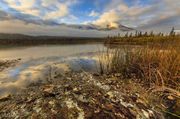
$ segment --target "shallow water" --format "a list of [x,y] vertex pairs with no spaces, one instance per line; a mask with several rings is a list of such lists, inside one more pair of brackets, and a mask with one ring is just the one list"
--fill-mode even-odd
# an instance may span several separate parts
[[13,59],[17,58],[28,59],[35,59],[39,58],[52,57],[56,56],[58,57],[62,57],[79,54],[84,54],[94,52],[100,51],[98,50],[105,48],[103,44],[77,44],[75,45],[48,45],[32,46],[14,47],[7,47],[0,48],[0,59]]
[[54,77],[58,73],[62,74],[67,71],[73,70],[74,71],[80,71],[84,70],[90,72],[97,71],[97,55],[101,49],[102,50],[106,49],[106,47],[101,44],[81,44],[79,45],[44,45],[40,46],[22,47],[20,47],[0,48],[0,59],[10,59],[8,60],[20,58],[22,59],[20,63],[17,66],[8,68],[2,72],[0,72],[0,95],[4,95],[10,93],[16,93],[19,88],[23,88],[27,86],[32,83],[37,83],[46,81],[49,79]]

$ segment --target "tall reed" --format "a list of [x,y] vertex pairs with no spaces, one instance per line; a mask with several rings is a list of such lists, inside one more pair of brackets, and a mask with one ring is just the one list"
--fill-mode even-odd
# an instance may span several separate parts
[[99,60],[100,68],[100,72],[103,73],[120,73],[125,78],[132,78],[139,79],[145,84],[149,87],[156,86],[164,86],[172,88],[177,88],[175,89],[179,90],[180,72],[180,52],[179,48],[169,47],[164,48],[160,47],[156,47],[152,46],[153,47],[146,47],[127,49],[115,49],[111,50],[109,49],[100,56]]

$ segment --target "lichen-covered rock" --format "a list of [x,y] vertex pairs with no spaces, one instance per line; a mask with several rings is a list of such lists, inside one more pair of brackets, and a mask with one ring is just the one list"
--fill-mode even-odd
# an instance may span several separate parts
[[147,119],[153,119],[163,118],[163,115],[160,113],[158,113],[141,98],[138,93],[126,93],[130,90],[124,90],[122,81],[112,77],[110,81],[108,78],[96,75],[94,76],[90,74],[86,73],[75,73],[71,72],[64,76],[56,77],[55,81],[52,80],[49,84],[44,84],[35,86],[35,85],[23,90],[19,94],[13,95],[9,98],[5,98],[0,101],[0,118],[17,118],[46,119],[52,118],[63,119],[86,119],[90,118],[101,119],[134,119],[138,118]]

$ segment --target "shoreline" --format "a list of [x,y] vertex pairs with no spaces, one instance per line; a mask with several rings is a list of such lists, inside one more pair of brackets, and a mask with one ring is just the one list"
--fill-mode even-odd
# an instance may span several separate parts
[[10,67],[13,67],[17,65],[21,60],[21,58],[17,58],[19,59],[5,60],[0,60],[0,72]]
[[[101,76],[97,74],[92,74],[85,72],[78,73],[70,72],[63,75],[56,76],[54,80],[50,80],[46,83],[41,84],[31,84],[28,88],[23,90],[17,94],[13,95],[8,95],[0,99],[0,118],[29,118],[27,117],[35,118],[64,118],[66,119],[71,118],[75,119],[92,118],[102,118],[106,117],[111,118],[163,118],[163,114],[153,109],[153,107],[148,104],[140,93],[135,90],[130,88],[134,83],[127,82],[131,80],[122,80],[120,74],[113,76],[107,75]],[[139,88],[140,88],[140,84],[136,84]]]
[[[43,77],[41,81],[29,83],[26,88],[18,86],[22,88],[14,94],[5,95],[0,98],[0,118],[62,118],[67,119],[71,118],[75,119],[94,118],[106,118],[104,117],[113,118],[153,118],[151,119],[160,118],[173,118],[178,117],[180,105],[179,106],[180,101],[178,95],[177,96],[167,90],[162,89],[162,90],[157,87],[153,87],[147,88],[147,84],[143,84],[141,79],[138,79],[138,77],[124,77],[122,72],[102,73],[104,74],[92,73],[83,71],[81,72],[75,72],[71,70],[64,72],[58,71],[54,73],[56,75],[52,75],[52,68],[50,68],[50,73],[46,74],[50,77],[47,79]],[[5,68],[11,67],[16,65],[21,59],[9,61],[9,60],[2,62],[2,67]],[[120,68],[119,66],[114,69]]]

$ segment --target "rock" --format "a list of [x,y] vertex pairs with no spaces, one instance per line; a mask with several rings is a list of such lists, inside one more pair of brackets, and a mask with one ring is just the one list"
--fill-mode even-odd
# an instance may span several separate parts
[[170,95],[167,97],[169,100],[174,100],[174,97]]
[[105,107],[106,110],[113,110],[114,108],[113,104],[106,104]]
[[115,113],[115,114],[117,117],[117,118],[121,119],[125,118],[123,114],[122,116],[122,114],[118,112],[119,113]]
[[98,73],[93,73],[93,76],[100,76],[100,74]]
[[142,109],[143,109],[147,108],[147,104],[142,100],[141,99],[137,99],[136,104],[136,105]]
[[100,111],[100,109],[98,108],[96,109],[95,109],[94,113],[99,113]]
[[109,98],[113,98],[114,97],[113,92],[109,91],[108,93],[107,91],[107,95]]
[[46,85],[48,86],[44,86],[43,89],[43,96],[48,97],[54,97],[55,96],[54,87],[53,85]]
[[120,77],[123,76],[119,73],[117,73],[113,76],[118,77]]
[[[122,119],[127,118],[131,119],[138,118],[150,118],[154,119],[154,118],[158,117],[156,111],[150,109],[147,103],[132,91],[131,93],[131,89],[129,94],[126,90],[127,84],[125,83],[121,83],[119,79],[112,76],[110,79],[102,76],[97,76],[95,79],[91,74],[77,73],[66,73],[67,76],[57,77],[56,81],[52,81],[51,84],[45,83],[46,84],[41,84],[37,86],[33,85],[29,87],[17,95],[10,96],[10,99],[8,96],[0,99],[0,118],[6,118],[3,115],[14,118],[30,118],[34,119],[43,118],[68,118],[76,119],[91,118],[106,118],[110,119],[113,118]],[[173,100],[171,96],[168,100]],[[116,85],[118,85],[118,89]],[[125,93],[123,92],[125,89]]]
[[129,109],[129,110],[132,115],[136,117],[138,114],[136,111],[130,108]]
[[72,90],[76,92],[79,90],[76,88],[76,87]]
[[0,101],[7,101],[11,99],[11,95],[7,95],[2,97],[1,96]]
[[57,110],[51,109],[51,111],[53,114],[57,114],[59,112]]
[[42,109],[40,107],[36,107],[36,106],[32,109],[37,113],[39,113]]
[[170,95],[165,98],[164,99],[162,102],[162,105],[166,106],[164,107],[170,110],[176,105],[177,101],[178,100],[174,98],[174,97]]
[[31,115],[31,119],[38,119],[38,114],[34,113]]
[[130,97],[135,103],[137,101],[138,97],[135,95],[131,95]]
[[154,117],[155,116],[152,110],[148,110],[149,115],[150,117]]
[[43,91],[48,92],[52,92],[54,88],[54,85],[47,85],[43,87]]
[[54,104],[55,106],[55,102],[53,101],[49,101],[49,104],[53,106]]
[[86,99],[85,98],[83,95],[79,95],[78,97],[77,95],[77,99],[82,102],[86,103],[90,102]]
[[120,102],[124,107],[129,108],[133,108],[135,106],[130,103],[128,103],[124,101],[121,99],[120,98]]
[[149,119],[149,113],[147,111],[143,110],[142,109],[143,115],[144,115],[146,119]]

